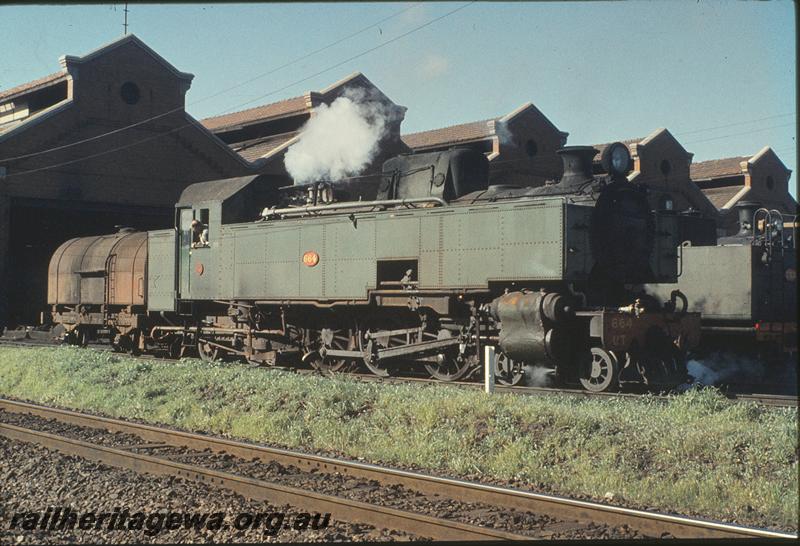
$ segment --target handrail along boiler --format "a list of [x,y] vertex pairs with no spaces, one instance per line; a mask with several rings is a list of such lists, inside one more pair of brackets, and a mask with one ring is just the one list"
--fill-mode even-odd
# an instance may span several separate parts
[[[626,146],[614,143],[602,154],[609,176],[592,176],[594,148],[575,146],[561,149],[565,175],[558,181],[534,188],[488,184],[488,161],[482,153],[466,149],[394,157],[385,163],[379,180],[363,179],[280,188],[273,178],[263,175],[200,183],[187,187],[176,207],[176,229],[147,232],[143,296],[115,306],[96,294],[84,299],[83,282],[102,277],[107,285],[122,277],[116,268],[132,268],[133,261],[121,256],[107,260],[105,274],[87,278],[73,267],[62,267],[55,253],[50,283],[72,282],[70,293],[51,289],[51,320],[64,325],[73,340],[107,334],[122,348],[162,349],[176,356],[195,349],[206,359],[234,356],[264,365],[301,360],[321,370],[346,371],[361,364],[377,375],[388,375],[408,367],[422,367],[439,380],[456,380],[480,373],[481,346],[497,345],[496,369],[500,382],[512,384],[522,381],[526,365],[547,367],[557,380],[600,392],[630,382],[672,386],[686,380],[685,351],[699,341],[699,315],[682,309],[676,292],[665,303],[636,292],[635,287],[648,283],[674,283],[677,278],[678,229],[674,217],[650,212],[643,190],[625,180],[631,163]],[[193,245],[192,220],[205,224],[207,244]],[[93,242],[69,241],[61,254],[78,245],[92,247]],[[108,257],[116,246],[107,244],[98,252]]]

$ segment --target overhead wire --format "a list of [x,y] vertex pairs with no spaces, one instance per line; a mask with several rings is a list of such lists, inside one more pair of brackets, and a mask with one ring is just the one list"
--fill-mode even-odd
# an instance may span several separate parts
[[[363,51],[358,54],[309,76],[293,82],[281,88],[244,103],[248,104],[252,102],[274,94],[311,79],[379,49],[410,35],[430,25],[458,12],[475,3],[478,0],[473,0],[454,9],[389,40]],[[39,168],[5,174],[4,178],[16,177],[52,169],[91,159],[132,147],[193,126],[192,122],[148,137],[143,139],[114,148],[86,156]]]
[[786,127],[793,126],[797,125],[794,123],[785,124],[779,125],[756,129],[751,130],[743,132],[724,135],[709,138],[687,142],[683,143],[687,145],[694,144],[734,137],[753,133],[766,131]]
[[[420,6],[417,2],[416,4],[396,12],[370,25],[326,45],[253,77],[249,79],[192,102],[188,106],[195,105],[258,80],[313,56],[367,31],[385,22]],[[0,163],[7,163],[69,148],[110,136],[148,123],[178,112],[185,111],[186,106],[181,106],[140,121],[97,135],[59,146],[26,154],[0,159]],[[227,114],[223,113],[212,117],[216,117]],[[238,108],[242,105],[238,105],[231,108]]]
[[796,115],[796,112],[791,112],[789,113],[779,114],[756,119],[741,121],[729,124],[706,128],[696,129],[689,131],[676,132],[675,135],[678,136],[693,134],[721,129],[736,126],[745,125],[762,121],[795,115]]

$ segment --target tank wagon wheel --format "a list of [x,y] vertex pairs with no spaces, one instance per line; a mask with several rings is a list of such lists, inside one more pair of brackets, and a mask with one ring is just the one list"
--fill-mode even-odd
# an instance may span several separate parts
[[312,331],[312,345],[307,349],[311,357],[306,361],[315,369],[322,372],[346,372],[350,371],[356,367],[356,363],[352,359],[342,358],[335,358],[324,356],[324,349],[350,350],[354,350],[356,343],[353,330],[335,330],[328,328],[323,328],[322,330],[316,331]]
[[138,331],[133,331],[127,334],[120,335],[118,342],[113,345],[114,350],[118,352],[124,352],[136,357],[141,354],[139,347],[139,337],[140,335]]
[[73,330],[67,333],[64,338],[64,341],[69,345],[81,347],[86,347],[88,343],[88,335],[86,329],[76,326]]
[[589,354],[584,358],[580,365],[579,378],[581,385],[586,389],[593,392],[599,392],[608,391],[616,389],[618,385],[619,365],[617,358],[611,353],[599,347],[592,347]]
[[220,349],[205,340],[199,339],[197,343],[197,351],[200,359],[206,362],[218,362],[220,359]]
[[495,375],[498,382],[503,385],[514,386],[520,383],[524,376],[524,362],[511,359],[504,352],[498,352],[495,357]]

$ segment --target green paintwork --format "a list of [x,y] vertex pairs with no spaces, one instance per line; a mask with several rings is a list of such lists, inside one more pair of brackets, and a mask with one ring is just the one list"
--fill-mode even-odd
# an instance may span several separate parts
[[[586,279],[591,261],[585,229],[568,230],[568,240],[564,241],[564,225],[588,224],[588,208],[565,204],[559,197],[531,202],[502,203],[477,206],[455,206],[356,213],[353,220],[347,214],[224,225],[219,225],[212,203],[195,203],[192,209],[211,208],[211,248],[191,250],[191,270],[182,263],[181,270],[190,273],[190,284],[181,288],[181,299],[206,300],[220,299],[297,300],[367,300],[369,290],[376,288],[378,260],[418,260],[417,275],[420,289],[486,288],[491,281],[553,281]],[[303,253],[314,251],[321,258],[313,268],[303,264]],[[203,263],[204,275],[196,274],[197,262]]]
[[176,267],[175,259],[177,244],[177,232],[173,229],[148,232],[148,262],[147,285],[148,307],[149,311],[175,311],[176,285],[175,279]]
[[689,311],[703,313],[703,320],[740,320],[754,322],[760,320],[791,320],[795,313],[789,311],[792,302],[796,301],[796,283],[787,282],[784,277],[786,268],[792,267],[797,261],[790,252],[782,259],[775,257],[771,267],[762,262],[764,251],[760,246],[741,245],[683,247],[680,251],[683,271],[676,284],[656,284],[646,285],[647,292],[667,301],[671,291],[677,288],[687,296],[689,303]]

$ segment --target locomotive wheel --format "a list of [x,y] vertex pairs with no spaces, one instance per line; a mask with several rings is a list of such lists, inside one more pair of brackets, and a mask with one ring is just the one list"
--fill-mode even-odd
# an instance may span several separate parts
[[379,340],[370,339],[366,338],[365,334],[357,330],[358,346],[360,351],[364,354],[363,361],[368,370],[379,377],[388,377],[397,372],[396,368],[389,363],[385,362],[375,362],[372,356],[373,348],[377,345],[379,347],[389,347],[391,342],[390,338],[385,340],[386,345]]
[[441,360],[435,364],[425,364],[426,370],[430,373],[431,377],[443,381],[455,381],[462,378],[472,367],[472,359],[468,357],[459,359],[459,356],[449,353],[444,353],[437,356]]
[[[438,362],[434,363],[427,363],[424,365],[431,377],[443,381],[454,381],[463,378],[470,370],[475,362],[475,359],[469,355],[459,355],[453,348],[437,355]],[[449,330],[441,329],[438,335],[438,339],[448,339],[454,336]]]
[[220,351],[219,348],[211,344],[204,340],[198,340],[197,347],[197,351],[199,356],[203,361],[208,362],[216,362],[220,360],[219,355]]
[[495,376],[497,381],[502,385],[513,386],[519,384],[522,380],[524,376],[524,362],[520,361],[516,361],[508,357],[505,353],[500,352],[495,355]]
[[681,352],[673,346],[665,350],[663,355],[655,356],[651,356],[640,359],[640,370],[644,370],[643,374],[646,384],[652,387],[673,388],[687,381],[689,376],[685,358]]
[[315,331],[312,338],[314,342],[310,351],[312,355],[307,362],[318,371],[325,372],[344,372],[351,371],[355,366],[355,361],[345,358],[334,358],[321,355],[320,351],[325,349],[354,350],[356,344],[352,330],[334,330],[325,328],[319,331]]
[[598,347],[592,347],[589,353],[581,364],[579,372],[579,377],[581,385],[586,389],[592,392],[599,392],[608,391],[616,389],[618,385],[619,365],[617,359],[613,354]]

